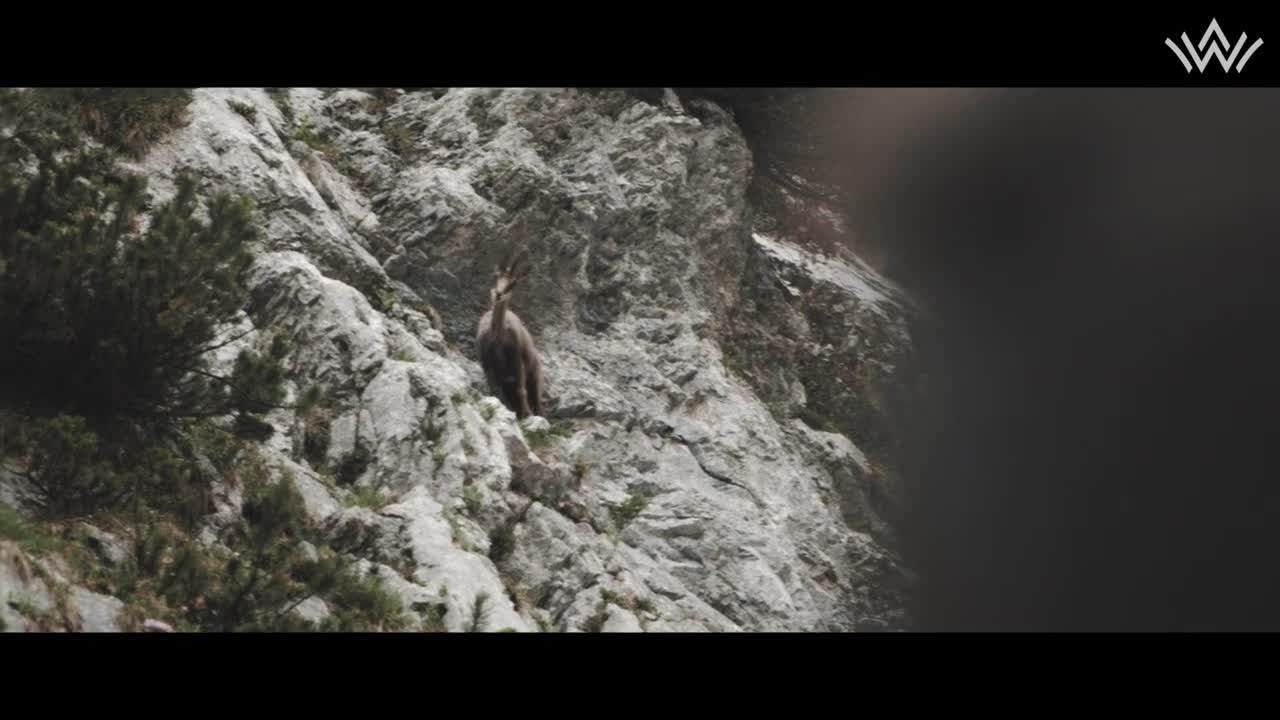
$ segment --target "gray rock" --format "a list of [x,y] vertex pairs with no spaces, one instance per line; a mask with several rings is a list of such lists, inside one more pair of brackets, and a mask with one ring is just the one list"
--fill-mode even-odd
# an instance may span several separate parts
[[300,603],[294,610],[295,613],[305,620],[318,623],[329,617],[330,613],[328,606],[324,601],[317,597],[310,597]]
[[287,474],[302,497],[307,513],[314,522],[321,523],[339,511],[341,507],[328,488],[318,477],[315,472],[298,464],[279,453],[269,455],[277,470]]
[[[259,209],[267,248],[282,250],[305,248],[324,270],[360,286],[386,279],[379,264],[357,241],[325,201],[283,139],[293,131],[274,102],[262,89],[197,89],[190,109],[192,120],[188,126],[161,141],[137,168],[148,176],[149,189],[159,202],[168,199],[177,190],[174,181],[179,173],[190,173],[199,180],[202,188],[231,190],[253,197]],[[323,114],[315,111],[319,93],[297,88],[289,94],[295,116],[323,122]],[[265,122],[250,127],[227,103],[233,99],[251,106]]]
[[170,633],[174,632],[174,628],[170,624],[154,619],[146,619],[143,624],[143,630],[147,632]]
[[318,551],[312,543],[305,541],[299,542],[299,548],[304,558],[311,562],[318,562],[320,558]]
[[120,615],[124,608],[123,602],[116,598],[100,594],[78,586],[71,586],[71,601],[79,614],[80,631],[85,632],[98,633],[121,632]]
[[526,620],[517,614],[493,563],[487,557],[456,547],[453,532],[440,504],[419,489],[408,494],[405,499],[385,510],[388,515],[401,517],[405,522],[403,529],[404,546],[417,565],[413,580],[429,589],[438,590],[448,611],[445,620],[451,632],[471,628],[472,612],[477,601],[481,603],[485,621],[479,629],[488,630],[510,627],[520,631],[529,631]]
[[50,563],[39,561],[26,554],[16,543],[0,539],[0,624],[9,632],[47,632],[52,631],[121,632],[120,615],[125,605],[118,599],[97,593],[71,583]]
[[639,621],[634,614],[615,605],[609,604],[606,611],[607,617],[601,631],[607,633],[629,633],[644,632]]
[[[54,600],[45,582],[39,577],[31,560],[14,542],[0,539],[0,622],[7,632],[23,632],[49,629],[54,611]],[[50,622],[42,622],[42,617],[50,617]]]
[[124,541],[112,534],[87,523],[82,522],[77,524],[77,528],[83,536],[86,546],[106,565],[112,567],[119,567],[129,560],[130,553]]
[[543,433],[550,430],[550,424],[545,418],[535,416],[526,418],[520,423],[522,430],[526,432],[539,433]]

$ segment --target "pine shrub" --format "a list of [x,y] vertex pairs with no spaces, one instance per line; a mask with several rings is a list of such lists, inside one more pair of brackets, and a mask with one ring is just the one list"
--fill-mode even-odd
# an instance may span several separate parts
[[252,354],[239,357],[232,378],[217,378],[205,368],[204,356],[221,341],[220,327],[236,316],[246,298],[245,276],[252,259],[246,246],[255,238],[248,202],[219,194],[209,204],[207,224],[196,218],[195,182],[181,179],[176,197],[158,209],[145,233],[137,230],[146,182],[132,175],[117,186],[107,186],[86,155],[64,162],[49,161],[30,182],[7,173],[0,180],[0,335],[9,340],[0,346],[0,368],[9,400],[39,413],[65,412],[93,416],[185,416],[222,414],[238,409],[257,412],[279,401],[279,370]]
[[140,158],[158,141],[172,131],[186,124],[189,118],[188,106],[192,98],[190,90],[177,88],[39,88],[32,91],[37,99],[68,118],[82,131],[117,152],[134,159]]

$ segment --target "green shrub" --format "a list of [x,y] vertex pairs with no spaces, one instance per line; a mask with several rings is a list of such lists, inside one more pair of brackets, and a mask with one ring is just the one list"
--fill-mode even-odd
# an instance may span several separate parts
[[40,88],[29,91],[35,94],[35,99],[70,119],[78,130],[86,133],[113,150],[132,158],[140,158],[159,140],[188,121],[189,115],[187,108],[192,99],[190,90],[169,88]]
[[[145,230],[142,221],[149,202],[143,177],[118,171],[109,153],[80,148],[82,133],[111,135],[119,123],[162,121],[185,93],[41,90],[0,93],[0,175],[0,337],[0,409],[4,409],[4,445],[28,460],[27,474],[44,492],[51,514],[82,514],[129,499],[135,515],[141,504],[168,511],[188,526],[208,511],[207,480],[196,472],[189,435],[199,419],[235,415],[235,433],[262,438],[271,428],[257,417],[282,402],[284,342],[277,337],[262,352],[242,351],[228,374],[215,373],[207,361],[211,351],[240,338],[225,331],[248,300],[249,247],[256,237],[249,202],[222,193],[207,200],[206,219],[199,218],[195,181],[180,177],[175,196],[149,213]],[[149,128],[140,127],[124,143],[155,135]],[[138,107],[122,107],[120,98],[136,99]]]
[[30,480],[41,492],[50,513],[76,515],[92,511],[101,503],[120,497],[124,490],[124,479],[100,453],[100,440],[81,417],[59,416],[49,419],[41,419],[34,422],[32,428],[33,449],[28,474]]
[[407,629],[407,622],[403,613],[401,599],[386,589],[381,578],[372,572],[362,578],[349,571],[340,573],[330,597],[334,613],[319,625],[319,630],[344,632],[377,630],[394,631]]
[[25,551],[30,553],[41,554],[54,550],[59,546],[59,542],[51,535],[38,526],[26,520],[15,510],[7,505],[0,503],[0,538],[11,540],[17,543]]
[[649,502],[647,497],[633,491],[628,493],[626,500],[619,506],[610,507],[609,511],[615,525],[619,530],[625,527],[645,510]]
[[[255,631],[281,632],[325,630],[356,631],[403,629],[405,623],[399,598],[385,589],[377,576],[361,576],[348,561],[326,550],[305,552],[303,542],[320,540],[307,515],[303,500],[289,475],[275,480],[265,461],[252,446],[244,444],[225,471],[244,482],[245,496],[239,519],[220,537],[228,550],[207,547],[188,539],[162,520],[138,533],[134,562],[102,589],[123,599],[131,609],[127,614],[134,623],[147,616],[164,619],[191,630],[226,632]],[[307,621],[292,611],[312,597],[324,599],[332,611],[330,617],[319,623]]]
[[30,181],[5,172],[0,180],[0,334],[8,340],[0,346],[0,399],[40,415],[66,413],[89,417],[132,416],[143,418],[217,415],[236,411],[259,412],[279,401],[281,376],[275,351],[268,360],[247,352],[238,359],[230,379],[209,372],[204,356],[224,339],[218,329],[236,316],[247,296],[246,275],[251,262],[248,245],[255,237],[248,202],[219,194],[208,205],[209,223],[196,219],[195,182],[180,179],[176,198],[157,209],[146,232],[137,232],[138,215],[145,200],[145,180],[134,175],[109,183],[93,156],[79,155],[66,162],[47,161]]
[[305,144],[313,150],[327,156],[335,155],[335,151],[330,137],[313,126],[309,117],[304,117],[296,124],[291,133],[291,139]]
[[246,119],[251,124],[256,123],[257,109],[252,105],[231,99],[227,101],[229,106],[232,110]]
[[[228,331],[248,300],[247,277],[255,235],[249,203],[225,194],[198,200],[194,181],[180,177],[175,197],[151,211],[143,178],[118,171],[109,152],[82,149],[79,135],[89,132],[117,151],[139,154],[174,122],[183,92],[0,91],[0,337],[0,446],[26,463],[25,472],[44,493],[51,515],[94,515],[131,539],[131,560],[107,572],[71,558],[72,571],[125,601],[129,623],[153,616],[192,630],[398,629],[404,625],[398,598],[326,550],[304,552],[304,539],[320,540],[290,479],[274,481],[264,460],[244,438],[261,438],[271,431],[261,416],[283,402],[285,343],[279,336],[239,354],[225,374],[208,363],[213,350],[241,338]],[[242,516],[219,534],[220,546],[208,547],[185,538],[212,509],[209,484],[217,478],[244,489]],[[0,533],[34,549],[55,542],[14,512],[0,513]],[[310,597],[326,598],[334,614],[318,627],[291,612]],[[347,473],[368,467],[369,453],[362,446],[347,459]],[[326,432],[308,432],[307,454],[323,456]]]
[[398,600],[366,580],[356,577],[347,564],[335,557],[307,558],[300,545],[311,531],[301,497],[290,477],[271,482],[265,473],[250,471],[248,492],[243,509],[243,521],[227,538],[233,554],[229,556],[187,542],[178,547],[157,582],[156,589],[171,607],[189,607],[187,618],[196,629],[216,631],[304,631],[317,629],[316,625],[297,616],[292,611],[309,598],[326,597],[338,608],[327,629],[364,630],[379,624],[392,626],[399,615]]

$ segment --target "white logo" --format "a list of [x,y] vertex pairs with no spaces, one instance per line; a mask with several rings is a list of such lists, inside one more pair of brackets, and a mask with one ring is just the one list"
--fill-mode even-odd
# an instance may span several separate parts
[[[1211,58],[1216,55],[1225,72],[1230,72],[1233,63],[1237,72],[1241,71],[1248,60],[1263,43],[1261,39],[1256,39],[1236,65],[1235,60],[1247,41],[1247,34],[1243,32],[1234,47],[1230,46],[1225,35],[1214,18],[1199,43],[1198,48],[1202,52],[1212,37],[1216,36],[1215,41],[1209,46],[1209,50],[1202,56],[1197,53],[1186,33],[1181,34],[1181,38],[1188,53],[1195,62],[1196,67],[1203,73]],[[1192,64],[1174,42],[1167,38],[1165,44],[1176,54],[1189,74],[1192,70]],[[1230,48],[1230,56],[1224,53]]]

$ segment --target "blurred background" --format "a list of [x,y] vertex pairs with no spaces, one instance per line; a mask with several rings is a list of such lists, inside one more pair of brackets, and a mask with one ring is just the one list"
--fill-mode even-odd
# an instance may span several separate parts
[[903,420],[901,532],[907,557],[920,576],[913,608],[918,630],[1178,631],[1267,630],[1279,628],[1280,495],[1276,470],[1277,331],[1280,306],[1275,273],[1280,213],[1273,195],[1280,184],[1280,157],[1273,131],[1280,119],[1280,92],[1263,89],[1051,89],[695,90],[732,104],[755,147],[763,191],[778,185],[841,203],[851,217],[851,237],[840,239],[912,290],[925,308],[915,328],[924,390]]

